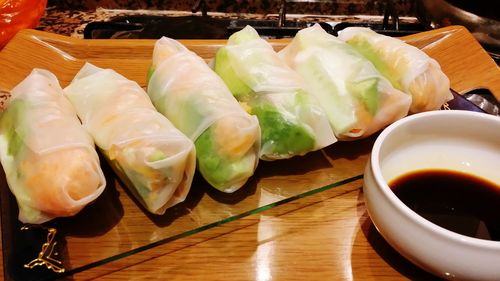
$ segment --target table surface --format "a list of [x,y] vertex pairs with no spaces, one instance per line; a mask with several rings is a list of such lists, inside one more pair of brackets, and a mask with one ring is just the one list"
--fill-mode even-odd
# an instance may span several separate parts
[[[362,190],[362,178],[272,208],[156,247],[73,275],[74,280],[86,280],[96,278],[103,280],[183,280],[187,279],[222,280],[333,280],[430,279],[435,278],[421,270],[402,257],[386,243],[373,226],[367,213]],[[452,88],[460,92],[477,87],[489,87],[498,99],[500,95],[500,73],[497,66],[466,30],[460,27],[448,27],[443,38],[444,48],[433,48],[434,40],[413,42],[437,59],[452,82]],[[16,83],[16,77],[1,80],[0,88],[7,88]],[[0,56],[14,50],[7,48]],[[435,35],[431,32],[429,38]]]

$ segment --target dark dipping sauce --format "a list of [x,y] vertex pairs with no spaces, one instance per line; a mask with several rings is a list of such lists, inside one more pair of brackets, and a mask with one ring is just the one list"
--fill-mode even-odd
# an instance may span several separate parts
[[398,198],[410,208],[421,216],[435,224],[452,231],[460,234],[485,240],[500,241],[500,186],[496,184],[473,175],[447,170],[423,170],[406,174],[395,179],[389,185]]

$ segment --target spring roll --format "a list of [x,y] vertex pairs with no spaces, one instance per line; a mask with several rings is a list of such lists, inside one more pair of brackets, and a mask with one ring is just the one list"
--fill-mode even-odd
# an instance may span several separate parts
[[242,30],[232,35],[224,46],[217,51],[214,63],[214,69],[224,81],[234,96],[252,115],[256,115],[259,120],[261,131],[261,160],[272,160],[289,158],[298,155],[303,155],[311,151],[318,150],[333,143],[337,140],[329,126],[327,116],[314,97],[305,92],[303,80],[291,69],[282,62],[269,43],[259,37],[257,33],[252,27],[248,26]]
[[75,108],[83,124],[120,178],[128,188],[139,200],[148,211],[155,214],[164,214],[167,208],[184,201],[192,183],[196,160],[194,145],[191,141],[172,125],[169,120],[156,111],[144,90],[135,82],[129,80],[110,69],[102,69],[87,63],[75,77],[70,85],[64,89],[65,94]]
[[19,220],[24,223],[39,224],[55,218],[75,215],[84,207],[98,197],[104,190],[106,183],[92,139],[81,125],[71,104],[64,98],[62,90],[56,77],[46,70],[36,69],[11,91],[12,95],[7,107],[0,116],[0,159],[5,172],[8,185],[15,197],[19,207]]
[[367,28],[357,27],[350,27],[339,32],[339,38],[353,47],[364,56],[372,62],[375,66],[386,78],[390,80],[394,87],[412,96],[412,103],[409,111],[413,113],[438,109],[447,101],[452,99],[453,97],[450,91],[450,83],[448,78],[442,71],[438,62],[431,58],[421,50],[404,42],[399,39],[379,34]]
[[198,168],[201,174],[209,184],[224,192],[234,192],[246,183],[249,177],[253,175],[259,159],[260,141],[260,130],[257,118],[245,112],[229,91],[222,80],[211,70],[204,60],[175,40],[163,37],[155,44],[148,88],[148,94],[158,111],[167,117],[174,125],[194,142],[196,147]]
[[279,52],[280,57],[293,69],[297,71],[307,83],[309,93],[315,95],[325,110],[337,138],[343,140],[349,140],[367,137],[391,123],[407,115],[411,100],[409,96],[394,88],[389,81],[382,76],[371,63],[347,44],[324,31],[319,24],[299,31],[291,43]]

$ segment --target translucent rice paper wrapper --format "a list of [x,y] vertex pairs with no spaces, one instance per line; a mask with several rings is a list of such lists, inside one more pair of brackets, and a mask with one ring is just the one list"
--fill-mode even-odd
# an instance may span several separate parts
[[311,151],[318,150],[333,143],[337,140],[329,126],[327,116],[315,98],[307,93],[302,79],[280,59],[270,44],[259,37],[257,32],[252,27],[248,26],[230,37],[227,45],[218,50],[214,63],[214,69],[224,81],[234,95],[247,109],[250,113],[258,117],[262,133],[261,146],[261,159],[268,160],[286,159],[298,155],[303,155]]
[[19,208],[19,220],[24,223],[40,224],[54,218],[74,215],[98,197],[104,190],[106,183],[92,139],[81,125],[72,106],[63,95],[62,90],[56,77],[46,70],[36,69],[11,91],[12,96],[6,109],[1,115],[0,124],[0,157],[9,187],[16,198]]
[[164,37],[157,41],[155,45],[148,89],[148,93],[153,103],[160,113],[164,114],[175,126],[195,142],[197,152],[198,168],[203,176],[211,185],[224,192],[233,192],[245,184],[249,177],[253,175],[259,159],[260,143],[260,129],[257,118],[247,113],[232,95],[227,87],[217,74],[197,55],[175,40]]
[[342,140],[349,140],[367,137],[391,123],[407,115],[411,101],[411,97],[393,87],[390,82],[379,73],[373,64],[347,44],[324,31],[319,24],[299,31],[291,43],[279,52],[280,57],[292,68],[298,72],[305,81],[309,92],[319,100],[327,115],[336,137]]
[[66,96],[74,106],[83,124],[116,172],[129,189],[139,200],[147,210],[155,214],[164,214],[167,208],[181,202],[186,198],[192,182],[196,161],[195,149],[193,143],[171,124],[169,120],[157,112],[144,90],[135,82],[129,80],[110,69],[102,69],[87,63],[75,77],[71,84],[64,91]]
[[419,49],[404,42],[399,39],[387,36],[381,35],[367,28],[357,27],[349,27],[339,32],[339,38],[349,44],[371,61],[384,76],[392,82],[393,86],[411,95],[413,99],[410,109],[411,113],[440,109],[445,102],[452,99],[453,97],[450,91],[450,83],[448,78],[442,71],[438,62],[431,58],[425,53]]

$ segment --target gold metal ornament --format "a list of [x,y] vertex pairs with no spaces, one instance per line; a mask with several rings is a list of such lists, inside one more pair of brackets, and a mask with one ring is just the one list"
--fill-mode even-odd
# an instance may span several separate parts
[[26,268],[32,269],[37,266],[44,266],[54,272],[59,273],[63,273],[65,270],[62,263],[58,257],[58,253],[56,250],[57,241],[54,241],[57,231],[55,228],[45,228],[41,226],[30,225],[26,225],[21,228],[21,230],[27,230],[33,227],[40,227],[48,231],[47,236],[47,240],[42,246],[37,258],[36,258],[23,266]]

